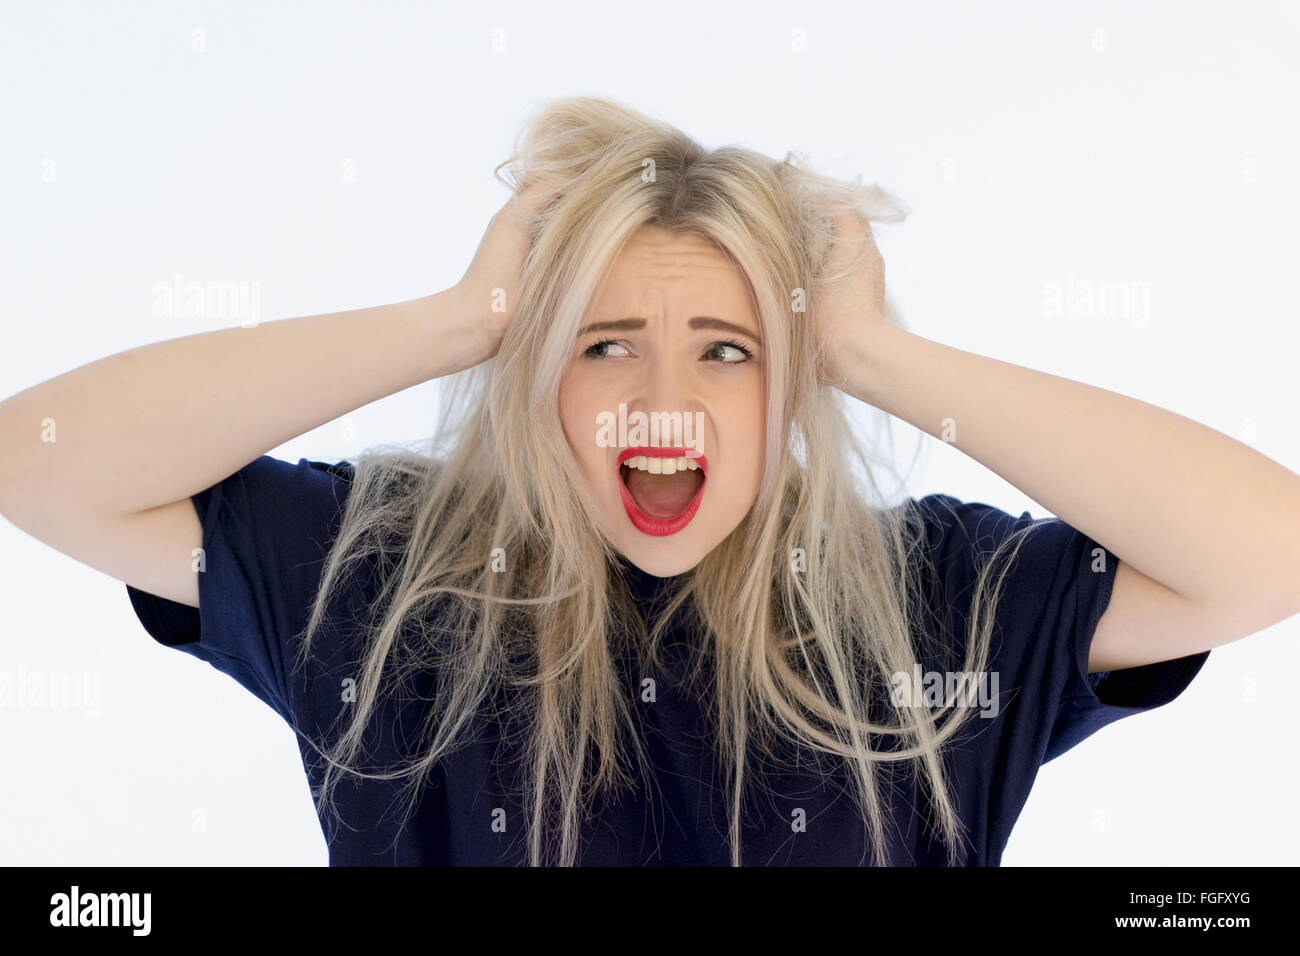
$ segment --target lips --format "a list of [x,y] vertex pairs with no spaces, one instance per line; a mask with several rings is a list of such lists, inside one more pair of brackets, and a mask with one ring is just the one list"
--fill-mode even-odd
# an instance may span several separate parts
[[[631,447],[623,450],[617,457],[616,468],[620,494],[630,521],[642,533],[655,536],[665,536],[676,534],[688,525],[698,511],[707,481],[708,459],[694,450],[677,447]],[[675,472],[671,475],[651,474],[628,466],[627,461],[640,458],[665,460],[685,458],[699,467]]]

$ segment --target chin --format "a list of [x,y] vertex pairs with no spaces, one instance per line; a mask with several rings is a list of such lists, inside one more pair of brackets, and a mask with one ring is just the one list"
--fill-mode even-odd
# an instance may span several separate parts
[[642,447],[625,448],[617,457],[608,480],[616,485],[618,497],[616,524],[619,528],[623,555],[644,572],[657,577],[672,577],[692,570],[710,549],[703,541],[717,517],[711,513],[719,504],[715,497],[706,493],[709,489],[707,458],[695,451],[680,447]]
[[659,546],[635,546],[621,549],[622,556],[642,571],[655,577],[668,578],[683,574],[691,570],[699,564],[707,550],[700,554],[694,554],[692,549],[684,549],[678,542],[669,547]]

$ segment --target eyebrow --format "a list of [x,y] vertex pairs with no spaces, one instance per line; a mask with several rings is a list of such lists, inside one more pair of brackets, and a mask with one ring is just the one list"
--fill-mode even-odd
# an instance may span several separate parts
[[[744,327],[712,316],[696,316],[688,319],[688,326],[692,329],[709,329],[729,332],[743,336],[760,345],[762,339]],[[629,317],[627,318],[591,323],[580,329],[578,337],[597,331],[630,331],[643,329],[648,321],[642,317]]]

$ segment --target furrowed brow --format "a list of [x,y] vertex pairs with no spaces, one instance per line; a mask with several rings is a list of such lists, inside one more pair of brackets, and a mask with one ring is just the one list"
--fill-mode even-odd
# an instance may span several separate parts
[[580,337],[592,332],[605,331],[631,331],[644,328],[647,323],[645,319],[636,317],[616,320],[608,320],[589,324],[580,329],[578,335]]
[[[688,320],[688,326],[694,330],[704,329],[722,331],[743,336],[761,345],[759,336],[742,326],[712,316],[696,316]],[[639,317],[629,317],[627,318],[590,323],[579,330],[579,337],[593,332],[610,331],[632,331],[644,328],[647,323],[646,319]]]
[[761,345],[761,341],[757,335],[744,327],[715,317],[705,316],[695,316],[688,321],[689,327],[693,329],[706,329],[724,331],[743,336]]

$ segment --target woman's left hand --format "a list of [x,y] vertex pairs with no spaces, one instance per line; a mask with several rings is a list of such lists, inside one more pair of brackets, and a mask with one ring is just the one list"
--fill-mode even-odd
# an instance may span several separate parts
[[[822,382],[833,385],[850,394],[855,394],[856,375],[864,368],[877,330],[888,324],[884,316],[885,267],[869,224],[861,221],[854,214],[845,212],[835,218],[835,239],[819,277],[820,302],[814,295],[813,309],[815,332],[820,350],[819,365]],[[842,272],[846,274],[837,279],[830,278]]]

